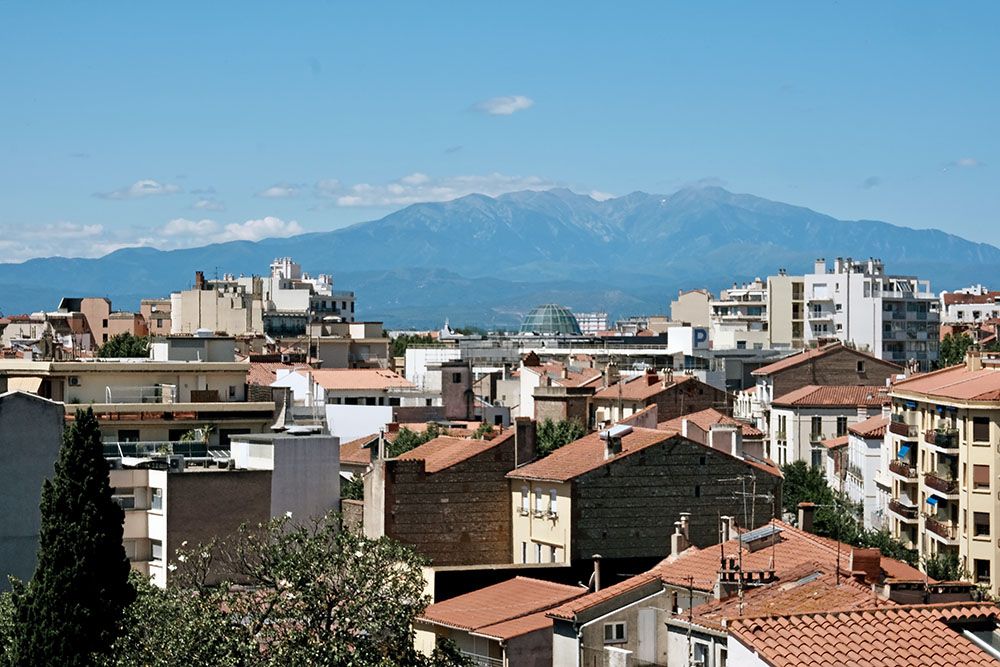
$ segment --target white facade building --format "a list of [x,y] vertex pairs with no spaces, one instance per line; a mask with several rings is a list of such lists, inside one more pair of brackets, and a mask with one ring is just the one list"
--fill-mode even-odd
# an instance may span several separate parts
[[769,346],[770,342],[768,327],[768,285],[758,278],[752,282],[739,285],[734,284],[732,288],[722,291],[719,299],[710,302],[711,340],[714,349],[762,349]]

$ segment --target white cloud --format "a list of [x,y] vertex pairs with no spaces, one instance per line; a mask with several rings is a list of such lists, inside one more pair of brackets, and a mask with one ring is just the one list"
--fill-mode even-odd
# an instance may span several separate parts
[[226,225],[225,229],[221,236],[220,241],[238,240],[255,241],[265,238],[276,237],[286,237],[303,233],[303,228],[295,221],[285,221],[273,216],[269,216],[260,219],[248,220],[243,223],[233,223]]
[[339,180],[330,178],[332,179],[321,179],[315,183],[314,189],[316,196],[323,197],[331,197],[336,195],[341,189],[341,184]]
[[108,192],[100,193],[95,193],[95,196],[106,199],[119,200],[137,199],[154,196],[158,196],[176,194],[182,191],[180,187],[174,184],[166,183],[162,183],[153,179],[142,179],[129,186]]
[[609,193],[597,190],[593,190],[588,193],[591,198],[597,201],[604,201],[615,198],[616,195]]
[[196,201],[192,206],[192,208],[197,210],[218,211],[225,211],[225,206],[222,202],[212,198],[203,198]]
[[208,219],[196,220],[198,221],[181,218],[171,220],[158,230],[165,237],[190,236],[202,237],[214,234],[218,231],[219,227],[215,221]]
[[27,228],[19,235],[24,238],[62,239],[83,239],[96,237],[101,235],[104,229],[101,224],[85,225],[62,221],[56,223]]
[[302,188],[298,185],[285,183],[279,183],[258,192],[256,196],[266,198],[293,198],[299,196]]
[[985,165],[979,160],[972,157],[962,157],[952,162],[950,165],[963,168],[975,168]]
[[377,206],[403,206],[415,203],[448,201],[474,193],[495,196],[509,192],[523,190],[544,190],[560,186],[557,182],[535,176],[510,176],[498,173],[483,175],[467,175],[436,179],[418,172],[389,183],[377,185],[362,183],[351,186],[335,199],[337,206],[348,207]]
[[534,101],[530,98],[520,95],[502,96],[492,98],[478,102],[473,107],[474,110],[492,115],[510,115],[519,111],[527,109],[534,105]]

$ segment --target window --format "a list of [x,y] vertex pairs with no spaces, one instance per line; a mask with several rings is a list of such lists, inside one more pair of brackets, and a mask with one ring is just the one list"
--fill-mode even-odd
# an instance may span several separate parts
[[550,558],[550,563],[557,563],[557,547],[553,546],[549,546]]
[[701,495],[700,485],[695,485],[694,490],[694,496],[696,497],[700,497]]
[[991,564],[989,560],[981,559],[974,559],[974,568],[975,572],[974,574],[976,583],[985,584],[990,584],[990,574]]
[[237,389],[235,385],[230,385],[228,391],[228,395],[230,399],[235,399],[236,397],[236,393]]
[[694,664],[703,667],[710,667],[709,649],[709,645],[695,641],[694,645],[693,656]]
[[151,561],[163,561],[163,549],[162,542],[158,540],[151,540]]
[[699,459],[699,465],[703,466],[706,465],[707,458],[704,456],[700,456]]
[[550,497],[549,512],[554,515],[557,514],[557,507],[558,493],[556,489],[550,489]]
[[526,513],[530,511],[530,498],[529,500],[530,492],[529,487],[526,485],[522,487],[521,494],[521,507],[522,511]]
[[865,371],[865,364],[864,360],[858,360],[856,363],[856,369],[858,373],[864,373]]
[[989,537],[990,533],[990,514],[987,512],[973,512],[974,536],[979,537]]
[[458,372],[454,372],[453,374],[452,372],[452,383],[454,384],[458,384],[462,382],[462,373]]
[[612,623],[604,623],[604,640],[605,644],[618,643],[623,643],[627,640],[626,625],[624,622],[616,622]]
[[990,487],[990,469],[989,465],[981,464],[973,464],[973,488],[977,490],[988,490]]
[[135,488],[114,488],[112,491],[112,497],[114,501],[118,503],[123,510],[127,510],[135,508]]
[[542,544],[536,543],[535,546],[535,562],[540,564],[543,562],[542,557]]
[[151,502],[150,507],[154,510],[162,510],[163,500],[163,490],[160,488],[151,488]]
[[521,562],[523,563],[527,563],[527,542],[522,542],[521,557]]
[[543,496],[541,488],[535,490],[535,512],[543,512]]
[[847,416],[838,416],[837,419],[836,424],[837,438],[846,435],[848,431]]
[[818,416],[813,416],[811,419],[811,431],[810,431],[812,439],[819,439],[822,435],[822,417]]
[[990,438],[990,420],[986,417],[973,417],[973,441],[978,442],[989,442]]
[[119,442],[139,442],[140,438],[140,434],[139,430],[131,429],[122,429],[118,431],[118,438]]

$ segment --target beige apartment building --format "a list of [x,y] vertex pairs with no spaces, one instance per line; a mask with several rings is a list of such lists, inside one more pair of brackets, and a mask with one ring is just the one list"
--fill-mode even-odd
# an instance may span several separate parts
[[994,596],[1000,593],[999,577],[992,575],[1000,565],[1000,502],[998,478],[1000,471],[1000,358],[983,358],[976,352],[969,354],[964,364],[921,375],[895,385],[892,391],[892,417],[885,443],[890,493],[887,508],[892,534],[918,550],[922,557],[949,554],[955,554],[976,583],[989,587]]

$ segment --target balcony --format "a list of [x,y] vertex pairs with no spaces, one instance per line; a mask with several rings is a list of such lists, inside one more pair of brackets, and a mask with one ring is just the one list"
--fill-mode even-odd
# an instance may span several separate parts
[[958,495],[958,481],[952,476],[946,476],[940,473],[925,473],[924,480],[925,485],[934,490],[946,495]]
[[889,468],[891,472],[909,481],[915,481],[917,477],[917,473],[914,466],[904,461],[894,459],[889,462]]
[[906,505],[894,499],[889,501],[887,506],[890,512],[894,514],[902,521],[909,523],[915,523],[918,518],[918,509],[914,506]]
[[814,444],[818,444],[822,442],[826,438],[822,432],[810,433],[810,443]]
[[914,438],[918,437],[919,431],[919,427],[915,425],[911,425],[893,420],[889,424],[889,431],[894,434],[906,438]]
[[504,663],[503,659],[493,658],[479,654],[461,651],[462,656],[472,665],[476,667],[503,667]]
[[941,449],[958,449],[958,429],[933,429],[925,432],[924,439],[927,443]]
[[190,441],[147,441],[143,442],[111,441],[102,442],[104,457],[109,458],[119,458],[126,457],[149,458],[161,457],[171,455],[182,455],[186,457],[206,457],[210,455],[207,442],[198,440]]
[[950,543],[957,542],[956,527],[953,523],[939,520],[928,516],[925,521],[925,527],[931,534],[935,535],[943,541]]
[[105,386],[105,399],[106,404],[133,403],[168,404],[177,402],[177,387],[173,385],[155,385],[151,386]]

